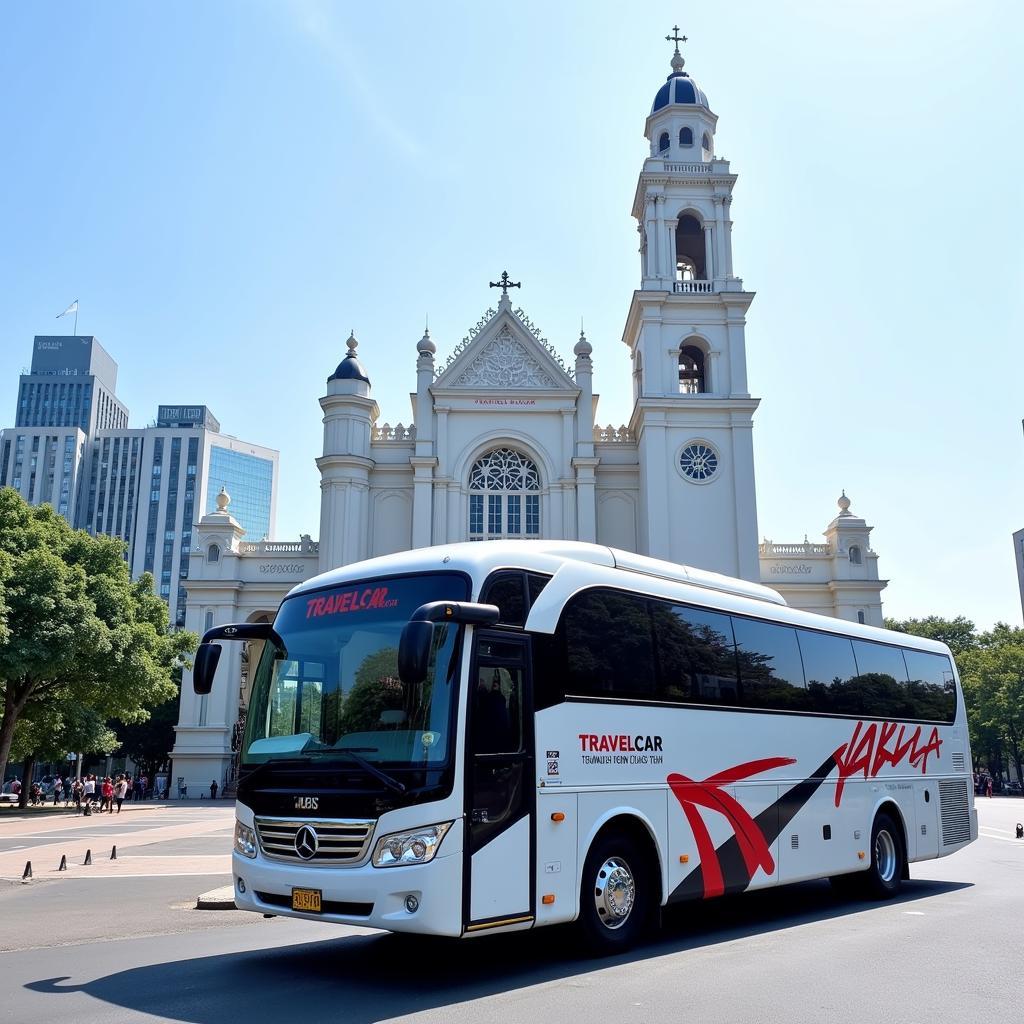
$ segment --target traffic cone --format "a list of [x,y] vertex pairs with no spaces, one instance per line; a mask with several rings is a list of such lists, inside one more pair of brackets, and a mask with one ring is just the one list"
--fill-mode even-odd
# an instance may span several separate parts
[[117,849],[116,845],[114,845],[111,852],[110,859],[115,861],[117,858]]
[[32,878],[33,876],[31,861],[27,861],[22,877],[22,881],[24,881]]
[[84,866],[91,866],[92,862],[91,849],[89,849],[86,854],[85,859],[83,863]]
[[67,866],[66,855],[62,855],[60,863],[57,871],[67,871]]

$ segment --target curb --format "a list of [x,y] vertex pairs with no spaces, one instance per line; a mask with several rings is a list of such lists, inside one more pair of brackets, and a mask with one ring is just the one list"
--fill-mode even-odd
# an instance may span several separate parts
[[232,885],[227,885],[201,894],[197,897],[196,910],[232,910],[236,909],[234,901],[234,889]]

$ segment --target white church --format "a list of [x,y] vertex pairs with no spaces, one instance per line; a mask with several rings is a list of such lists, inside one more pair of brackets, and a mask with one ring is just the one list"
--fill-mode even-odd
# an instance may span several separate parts
[[[733,268],[731,202],[737,177],[715,153],[716,113],[684,65],[677,41],[668,79],[657,91],[644,128],[650,152],[642,164],[632,206],[640,235],[640,281],[627,313],[619,352],[604,348],[596,357],[630,362],[633,404],[629,424],[601,428],[592,381],[594,350],[582,332],[569,358],[563,358],[509,294],[520,286],[504,273],[493,283],[498,298],[442,363],[429,332],[416,343],[414,413],[409,425],[382,420],[370,379],[386,370],[361,363],[353,335],[320,400],[324,422],[319,540],[249,542],[231,513],[228,493],[194,528],[187,583],[186,628],[200,634],[217,623],[270,620],[290,588],[315,574],[356,561],[413,547],[498,538],[545,538],[590,541],[765,583],[778,590],[793,607],[881,626],[883,588],[866,521],[853,515],[844,493],[820,543],[758,543],[752,430],[759,399],[751,395],[747,379],[745,325],[753,296]],[[195,789],[232,783],[235,750],[247,703],[248,655],[240,644],[226,644],[212,694],[196,697],[185,673],[171,777]]]

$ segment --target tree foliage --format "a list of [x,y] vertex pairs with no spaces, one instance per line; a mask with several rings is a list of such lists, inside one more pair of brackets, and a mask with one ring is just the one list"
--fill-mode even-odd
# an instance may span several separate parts
[[19,722],[25,722],[26,744],[48,717],[62,729],[72,722],[77,729],[95,718],[139,723],[149,716],[149,708],[173,697],[172,669],[197,641],[191,634],[169,632],[167,607],[155,594],[149,573],[132,582],[121,541],[76,531],[48,505],[29,506],[13,488],[1,488],[0,499],[0,779],[4,773]]

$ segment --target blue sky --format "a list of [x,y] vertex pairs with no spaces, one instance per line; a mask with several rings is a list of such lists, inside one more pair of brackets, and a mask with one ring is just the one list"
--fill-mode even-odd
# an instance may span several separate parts
[[142,426],[162,403],[206,402],[230,433],[281,449],[280,538],[319,532],[320,395],[353,326],[385,420],[409,422],[417,341],[427,314],[442,359],[494,299],[486,284],[506,268],[524,285],[517,299],[564,356],[570,356],[582,315],[592,344],[601,423],[625,423],[630,411],[629,366],[621,335],[630,294],[639,281],[636,231],[629,210],[645,147],[643,123],[672,51],[663,38],[677,20],[688,37],[686,63],[720,117],[716,146],[740,176],[733,205],[735,270],[756,294],[747,331],[750,387],[763,401],[755,421],[759,532],[777,541],[819,539],[843,487],[875,529],[888,615],[966,614],[982,624],[1021,620],[1010,534],[1024,524],[1021,475],[1022,175],[1021,86],[1015,68],[1023,19],[1020,4],[939,0],[761,3],[744,0],[721,6],[604,3],[404,4],[180,1],[174,4],[5,4],[0,24],[0,420],[13,421],[17,375],[29,360],[32,336],[69,329],[53,317],[78,296],[80,333],[95,334],[120,365],[119,394]]

